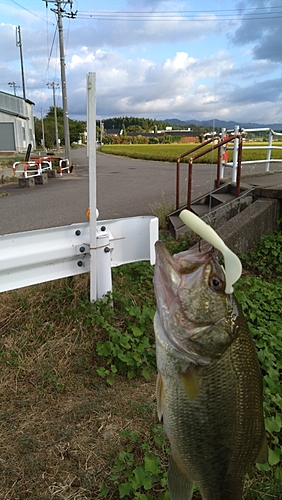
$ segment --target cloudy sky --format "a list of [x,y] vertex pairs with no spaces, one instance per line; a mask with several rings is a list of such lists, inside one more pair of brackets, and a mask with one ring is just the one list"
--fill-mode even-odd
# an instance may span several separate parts
[[[69,116],[74,119],[86,119],[86,76],[88,72],[96,72],[97,84],[97,118],[120,116],[136,116],[160,119],[175,118],[182,120],[225,119],[239,122],[282,123],[282,0],[256,0],[228,2],[221,0],[76,0],[61,3],[66,13],[75,12],[75,18],[64,16],[63,21]],[[56,16],[52,10],[56,8],[55,2],[47,2],[40,0],[0,0],[1,15],[0,34],[1,45],[0,56],[0,91],[22,96],[22,84],[19,48],[16,44],[16,27],[20,25],[25,72],[26,97],[35,103],[34,112],[36,116],[45,115],[53,104],[53,94],[47,83],[60,84],[60,58]],[[62,107],[61,88],[56,91],[56,104]]]

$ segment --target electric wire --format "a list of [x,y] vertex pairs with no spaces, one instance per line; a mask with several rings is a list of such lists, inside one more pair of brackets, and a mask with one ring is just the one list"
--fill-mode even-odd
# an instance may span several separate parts
[[[46,65],[45,75],[42,84],[40,95],[39,108],[41,104],[42,95],[43,96],[44,94],[44,90],[46,86],[46,83],[49,78],[48,79],[49,69],[50,63],[54,47],[54,45],[57,33],[57,26],[56,24],[55,28],[52,42],[49,54],[47,61],[47,67]],[[48,46],[47,49],[48,51]]]
[[77,18],[83,19],[88,18],[93,19],[97,19],[101,21],[109,21],[113,20],[117,21],[121,20],[134,21],[148,21],[152,22],[160,21],[175,22],[173,21],[188,22],[209,22],[214,20],[229,21],[239,21],[243,16],[244,20],[273,19],[282,17],[282,5],[277,6],[259,7],[255,9],[247,8],[225,9],[193,10],[171,11],[116,11],[112,10],[106,11],[79,11],[76,15]]
[[41,20],[41,21],[45,23],[46,21],[49,25],[50,24],[54,25],[54,23],[52,23],[43,19],[32,11],[28,9],[14,0],[9,0],[16,5],[29,13],[29,14],[34,16]]
[[[169,10],[162,10],[154,11],[161,14],[166,13],[164,14],[171,13],[203,13],[201,12],[207,13],[211,13],[222,12],[222,9],[191,9],[187,10],[182,10],[178,11],[174,10],[175,11]],[[257,11],[265,11],[269,9],[277,9],[282,8],[282,3],[281,5],[275,6],[261,7],[251,8],[241,7],[243,8],[237,7],[238,8],[229,9],[224,7],[224,12],[243,12],[252,11],[250,12]],[[153,11],[147,11],[143,10],[141,11],[134,11],[135,14],[144,14],[142,13],[148,14],[152,12]],[[115,13],[119,12],[115,10],[111,10],[109,11],[96,11],[99,12],[105,12]],[[133,12],[131,11],[122,11],[125,13],[130,14]],[[90,11],[86,11],[84,12],[88,12]]]
[[[113,10],[89,11],[79,11],[75,13],[75,17],[82,20],[85,19],[104,21],[141,22],[190,22],[197,23],[202,22],[217,23],[242,20],[247,21],[266,20],[278,19],[282,18],[282,4],[274,6],[251,8],[226,8],[224,5],[224,10],[219,8],[215,9],[184,10],[174,11],[176,10],[144,11],[117,11]],[[50,22],[47,16],[45,20],[32,11],[25,7],[15,0],[9,0],[14,4],[46,23],[48,29],[48,25],[55,25],[55,30],[53,40],[48,59],[45,77],[45,84],[49,68],[50,62],[53,50],[57,29],[57,24]],[[67,0],[61,4],[65,6],[69,3]],[[48,41],[48,31],[47,32],[47,43]]]
[[[123,14],[118,15],[114,16],[94,14],[86,14],[80,13],[76,15],[76,19],[88,19],[102,21],[115,21],[138,22],[142,21],[153,22],[189,22],[193,23],[212,22],[224,22],[239,21],[243,18],[240,16],[235,17],[213,16],[209,16],[205,17],[201,15],[196,18],[190,18],[177,16],[171,17],[173,16],[168,17],[152,15],[148,16],[127,16]],[[282,19],[282,11],[272,15],[252,16],[244,17],[244,21],[266,20],[277,19]]]
[[[254,9],[250,8],[240,7],[232,9],[228,9],[224,8],[224,11],[220,9],[168,11],[116,11],[112,10],[106,11],[80,11],[76,12],[75,17],[79,19],[89,19],[103,21],[120,21],[124,20],[133,22],[140,21],[161,22],[159,21],[174,22],[198,22],[227,21],[237,21],[243,18],[244,20],[279,19],[282,17],[282,5],[277,6],[259,7]],[[22,5],[14,0],[9,0],[13,3],[26,11],[30,14],[38,18],[42,21],[51,24],[55,24],[43,19],[32,11]],[[63,4],[67,5],[67,1]]]

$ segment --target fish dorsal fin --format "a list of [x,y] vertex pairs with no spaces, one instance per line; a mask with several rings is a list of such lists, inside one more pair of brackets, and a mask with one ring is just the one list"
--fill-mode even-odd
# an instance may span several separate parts
[[180,378],[182,382],[183,387],[190,400],[195,400],[198,395],[199,391],[199,380],[197,370],[193,365],[191,365],[186,372],[179,373]]
[[265,432],[262,441],[261,448],[257,457],[256,462],[256,463],[260,463],[262,464],[267,462],[268,458],[268,447],[267,440]]
[[159,420],[161,421],[163,416],[163,392],[164,388],[163,387],[163,383],[162,378],[160,373],[158,372],[157,380],[156,384],[156,388],[157,406],[157,411]]

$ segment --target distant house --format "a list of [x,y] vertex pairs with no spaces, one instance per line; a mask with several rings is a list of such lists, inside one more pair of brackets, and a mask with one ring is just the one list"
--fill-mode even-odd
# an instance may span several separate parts
[[108,136],[118,136],[122,135],[122,129],[106,129],[105,131]]
[[17,152],[25,152],[30,142],[33,149],[36,145],[35,138],[34,120],[33,113],[33,107],[34,103],[27,99],[24,99],[4,92],[0,92],[0,154],[11,154]]
[[167,135],[177,137],[181,137],[181,142],[199,142],[199,137],[200,133],[198,132],[191,131],[191,129],[187,130],[186,130],[180,129],[182,130],[175,130],[165,131],[165,135]]
[[208,132],[204,134],[204,140],[208,140],[211,139],[216,136],[221,135],[219,134],[215,131],[212,132]]
[[198,142],[199,140],[199,132],[194,132],[190,130],[168,130],[168,126],[165,130],[159,130],[156,132],[127,132],[127,136],[130,137],[138,136],[149,137],[153,137],[157,138],[169,136],[175,137],[179,137],[181,138],[181,142]]

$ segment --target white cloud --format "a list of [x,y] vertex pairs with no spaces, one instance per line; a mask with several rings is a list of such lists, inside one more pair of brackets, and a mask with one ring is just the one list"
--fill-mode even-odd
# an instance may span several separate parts
[[251,51],[254,59],[263,59],[271,61],[280,62],[282,61],[282,47],[280,42],[281,34],[281,30],[282,8],[280,0],[268,0],[261,2],[258,0],[253,0],[248,7],[254,6],[253,16],[250,15],[250,10],[243,14],[241,24],[235,32],[232,38],[233,42],[237,45],[253,44]]
[[[278,12],[279,0],[250,0],[246,12],[239,11],[237,19],[219,21],[218,1],[198,3],[194,0],[178,2],[167,0],[138,0],[138,12],[151,12],[153,19],[100,21],[93,18],[83,19],[78,15],[76,19],[64,20],[64,31],[69,114],[72,118],[85,119],[86,99],[86,76],[88,72],[97,72],[97,110],[99,118],[133,114],[158,118],[176,117],[180,119],[205,119],[220,118],[243,121],[282,122],[280,85],[282,50],[279,43],[282,8],[280,17],[263,19],[249,19],[249,9],[277,7]],[[46,88],[46,82],[53,81],[60,82],[60,61],[57,37],[52,45],[55,30],[54,15],[48,10],[48,24],[14,5],[8,10],[8,0],[2,0],[4,17],[0,29],[2,48],[0,55],[1,89],[9,93],[8,81],[14,81],[20,86],[21,80],[19,50],[15,43],[15,26],[21,22],[27,95],[35,104],[35,111],[39,116],[42,107],[45,114],[53,104],[51,91]],[[136,13],[136,0],[105,0],[100,10],[116,10]],[[78,0],[78,14],[84,9],[98,9],[88,0]],[[174,11],[179,17],[168,21],[159,15]],[[38,0],[28,0],[28,10],[34,4],[38,10]],[[45,14],[42,9],[34,12],[44,20]],[[183,19],[190,8],[192,20]],[[201,8],[215,12],[201,13]],[[240,9],[247,8],[243,2]],[[58,102],[60,106],[60,97],[58,92]]]

